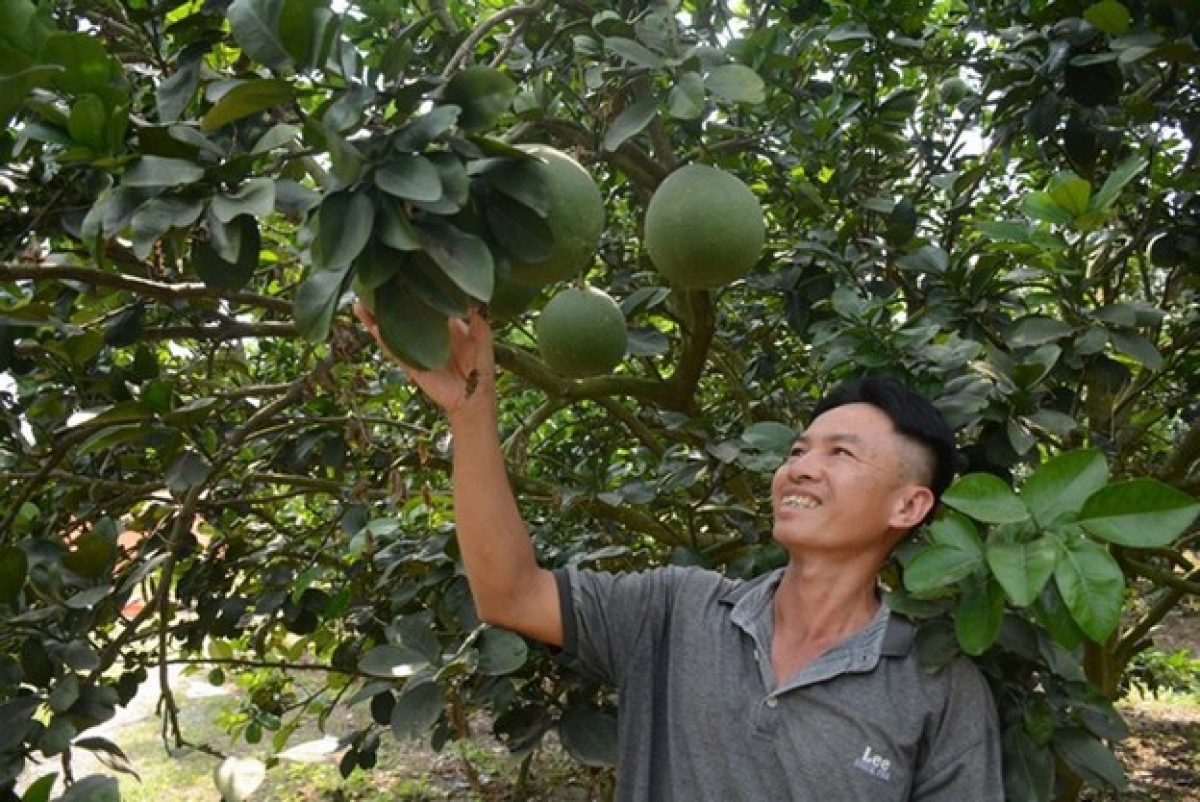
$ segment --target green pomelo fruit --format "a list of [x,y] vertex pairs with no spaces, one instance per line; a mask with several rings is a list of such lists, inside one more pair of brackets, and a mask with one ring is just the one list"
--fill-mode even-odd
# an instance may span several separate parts
[[530,165],[547,189],[547,214],[544,220],[554,240],[549,255],[536,263],[513,260],[511,278],[518,283],[539,286],[570,279],[580,274],[592,261],[605,225],[605,212],[602,195],[591,175],[576,161],[565,153],[544,145],[520,145],[521,149],[540,158]]
[[509,108],[518,88],[514,81],[499,71],[489,67],[480,65],[466,68],[451,78],[444,91],[443,98],[447,102],[460,106],[462,110],[459,119],[460,126],[471,131],[478,131],[491,127]]
[[670,282],[684,289],[707,289],[726,285],[746,275],[759,258],[765,243],[766,232],[762,210],[757,198],[747,185],[731,174],[711,166],[694,164],[677,169],[656,189],[647,207],[645,218],[645,247],[653,264]]
[[946,105],[955,106],[971,93],[971,89],[965,80],[957,76],[951,76],[941,81],[938,88],[941,101]]
[[1185,255],[1179,246],[1179,237],[1173,232],[1168,231],[1159,234],[1151,241],[1147,251],[1148,259],[1153,266],[1163,268],[1172,268],[1177,267],[1183,263]]
[[547,302],[535,324],[538,348],[544,361],[555,373],[574,378],[593,376],[610,372],[624,357],[627,344],[627,333],[624,316],[619,306],[606,292],[593,288],[583,289],[569,288],[560,292]]
[[526,311],[542,290],[541,286],[520,284],[509,279],[498,276],[492,296],[488,304],[489,313],[493,321],[505,321],[518,317]]

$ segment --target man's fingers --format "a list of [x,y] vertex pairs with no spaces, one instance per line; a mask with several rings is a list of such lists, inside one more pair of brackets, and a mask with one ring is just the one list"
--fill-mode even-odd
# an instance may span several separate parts
[[361,300],[356,300],[353,305],[353,312],[367,330],[374,334],[377,329],[377,323],[372,313]]

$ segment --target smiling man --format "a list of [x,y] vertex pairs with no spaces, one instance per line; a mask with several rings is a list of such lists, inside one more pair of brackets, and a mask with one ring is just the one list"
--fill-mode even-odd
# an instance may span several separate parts
[[[431,372],[408,370],[413,381],[445,411],[454,437],[453,478],[457,536],[477,609],[484,620],[561,648],[563,660],[616,686],[619,700],[618,800],[644,802],[799,800],[1000,802],[1003,798],[995,711],[985,681],[965,657],[933,673],[920,665],[913,648],[913,626],[887,608],[878,590],[878,574],[895,545],[930,515],[954,474],[954,435],[930,401],[889,380],[873,378],[843,386],[821,402],[772,482],[773,535],[788,553],[787,567],[751,581],[732,580],[715,571],[674,567],[629,574],[540,568],[507,479],[498,433],[491,331],[485,319],[473,312],[468,321],[451,320],[452,358],[445,368]],[[359,306],[362,322],[379,339],[373,318]]]

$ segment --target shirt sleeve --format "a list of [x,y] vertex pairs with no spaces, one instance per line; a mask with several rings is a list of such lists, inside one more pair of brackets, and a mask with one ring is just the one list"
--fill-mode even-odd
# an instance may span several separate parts
[[1001,742],[994,701],[986,682],[975,666],[964,658],[948,668],[952,673],[949,696],[940,723],[931,737],[928,750],[914,780],[911,802],[959,802],[968,798],[976,802],[1004,802]]
[[651,658],[669,630],[673,602],[684,569],[667,567],[634,573],[608,573],[571,567],[556,571],[563,622],[563,645],[559,657],[560,661],[599,680],[619,686],[631,665]]

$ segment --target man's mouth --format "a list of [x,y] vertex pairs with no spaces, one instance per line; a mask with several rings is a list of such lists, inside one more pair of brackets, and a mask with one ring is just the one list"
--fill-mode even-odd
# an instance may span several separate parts
[[796,495],[786,495],[780,499],[780,507],[786,509],[811,509],[820,506],[820,502],[816,499],[810,496]]

